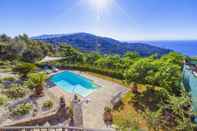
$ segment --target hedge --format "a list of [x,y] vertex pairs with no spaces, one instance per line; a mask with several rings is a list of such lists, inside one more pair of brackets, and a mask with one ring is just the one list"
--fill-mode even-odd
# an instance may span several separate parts
[[93,72],[99,74],[104,75],[115,78],[122,80],[124,79],[124,76],[122,72],[119,72],[107,69],[102,69],[95,67],[91,66],[90,68],[90,66],[74,65],[65,65],[57,67],[63,70],[66,69],[73,70],[86,71]]

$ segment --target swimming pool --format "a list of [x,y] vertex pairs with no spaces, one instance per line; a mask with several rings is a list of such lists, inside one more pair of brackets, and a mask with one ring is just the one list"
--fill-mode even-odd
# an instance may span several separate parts
[[63,71],[65,72],[61,72],[54,75],[50,78],[50,82],[51,81],[60,88],[66,92],[71,93],[75,93],[81,96],[85,97],[89,95],[96,90],[96,86],[91,80],[87,79],[84,77],[69,71]]

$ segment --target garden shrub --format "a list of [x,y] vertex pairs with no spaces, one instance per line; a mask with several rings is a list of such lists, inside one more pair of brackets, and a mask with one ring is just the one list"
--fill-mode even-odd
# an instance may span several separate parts
[[124,131],[137,131],[141,130],[139,126],[139,122],[138,122],[137,118],[136,118],[129,112],[127,115],[123,115],[119,114],[120,115],[115,115],[114,118],[113,124],[115,124],[117,126],[117,130]]
[[27,114],[30,113],[30,112],[32,109],[33,108],[31,104],[29,103],[24,103],[26,104],[21,104],[17,106],[16,105],[16,109],[15,107],[12,112],[14,114],[12,115],[18,116],[22,116]]
[[53,106],[53,102],[50,100],[48,100],[44,102],[42,106],[44,109],[51,109]]
[[124,77],[123,72],[119,71],[115,71],[108,69],[103,69],[91,66],[87,66],[75,65],[67,65],[60,68],[63,68],[72,70],[87,71],[88,71],[96,73],[103,75],[104,75],[115,78],[122,80],[124,79]]
[[1,93],[0,98],[0,106],[1,106],[7,103],[8,101],[8,99],[6,95],[2,95]]
[[2,61],[0,61],[0,66],[4,65],[4,62]]
[[24,97],[26,93],[26,89],[23,87],[14,85],[14,86],[5,91],[5,92],[10,99],[11,97],[11,99]]
[[27,77],[28,74],[32,72],[34,72],[34,71],[36,67],[34,64],[28,63],[21,63],[17,65],[16,66],[13,70],[14,72],[18,72],[22,77]]
[[13,77],[5,77],[5,79],[4,77],[2,81],[13,81],[17,80]]

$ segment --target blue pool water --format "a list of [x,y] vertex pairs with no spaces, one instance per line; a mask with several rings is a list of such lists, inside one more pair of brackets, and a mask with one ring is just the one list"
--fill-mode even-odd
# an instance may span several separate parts
[[85,97],[89,95],[96,90],[96,86],[91,80],[87,79],[86,78],[76,74],[69,71],[66,71],[59,73],[52,76],[50,79],[53,83],[66,92],[73,93],[75,93],[81,96]]

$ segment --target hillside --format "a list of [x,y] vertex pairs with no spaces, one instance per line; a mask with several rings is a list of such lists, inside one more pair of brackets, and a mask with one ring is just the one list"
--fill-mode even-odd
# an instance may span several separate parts
[[74,34],[66,35],[61,34],[55,35],[44,35],[33,37],[31,38],[35,40],[40,40],[46,42],[52,43],[53,44],[57,44],[66,43],[70,44],[74,47],[79,49],[82,51],[98,51],[103,54],[118,54],[122,55],[129,51],[131,51],[136,52],[142,56],[148,56],[152,54],[157,54],[160,56],[161,56],[170,52],[170,50],[157,47],[143,43],[135,43],[121,42],[117,40],[115,40],[111,38],[96,36],[91,34],[85,33],[78,33]]

